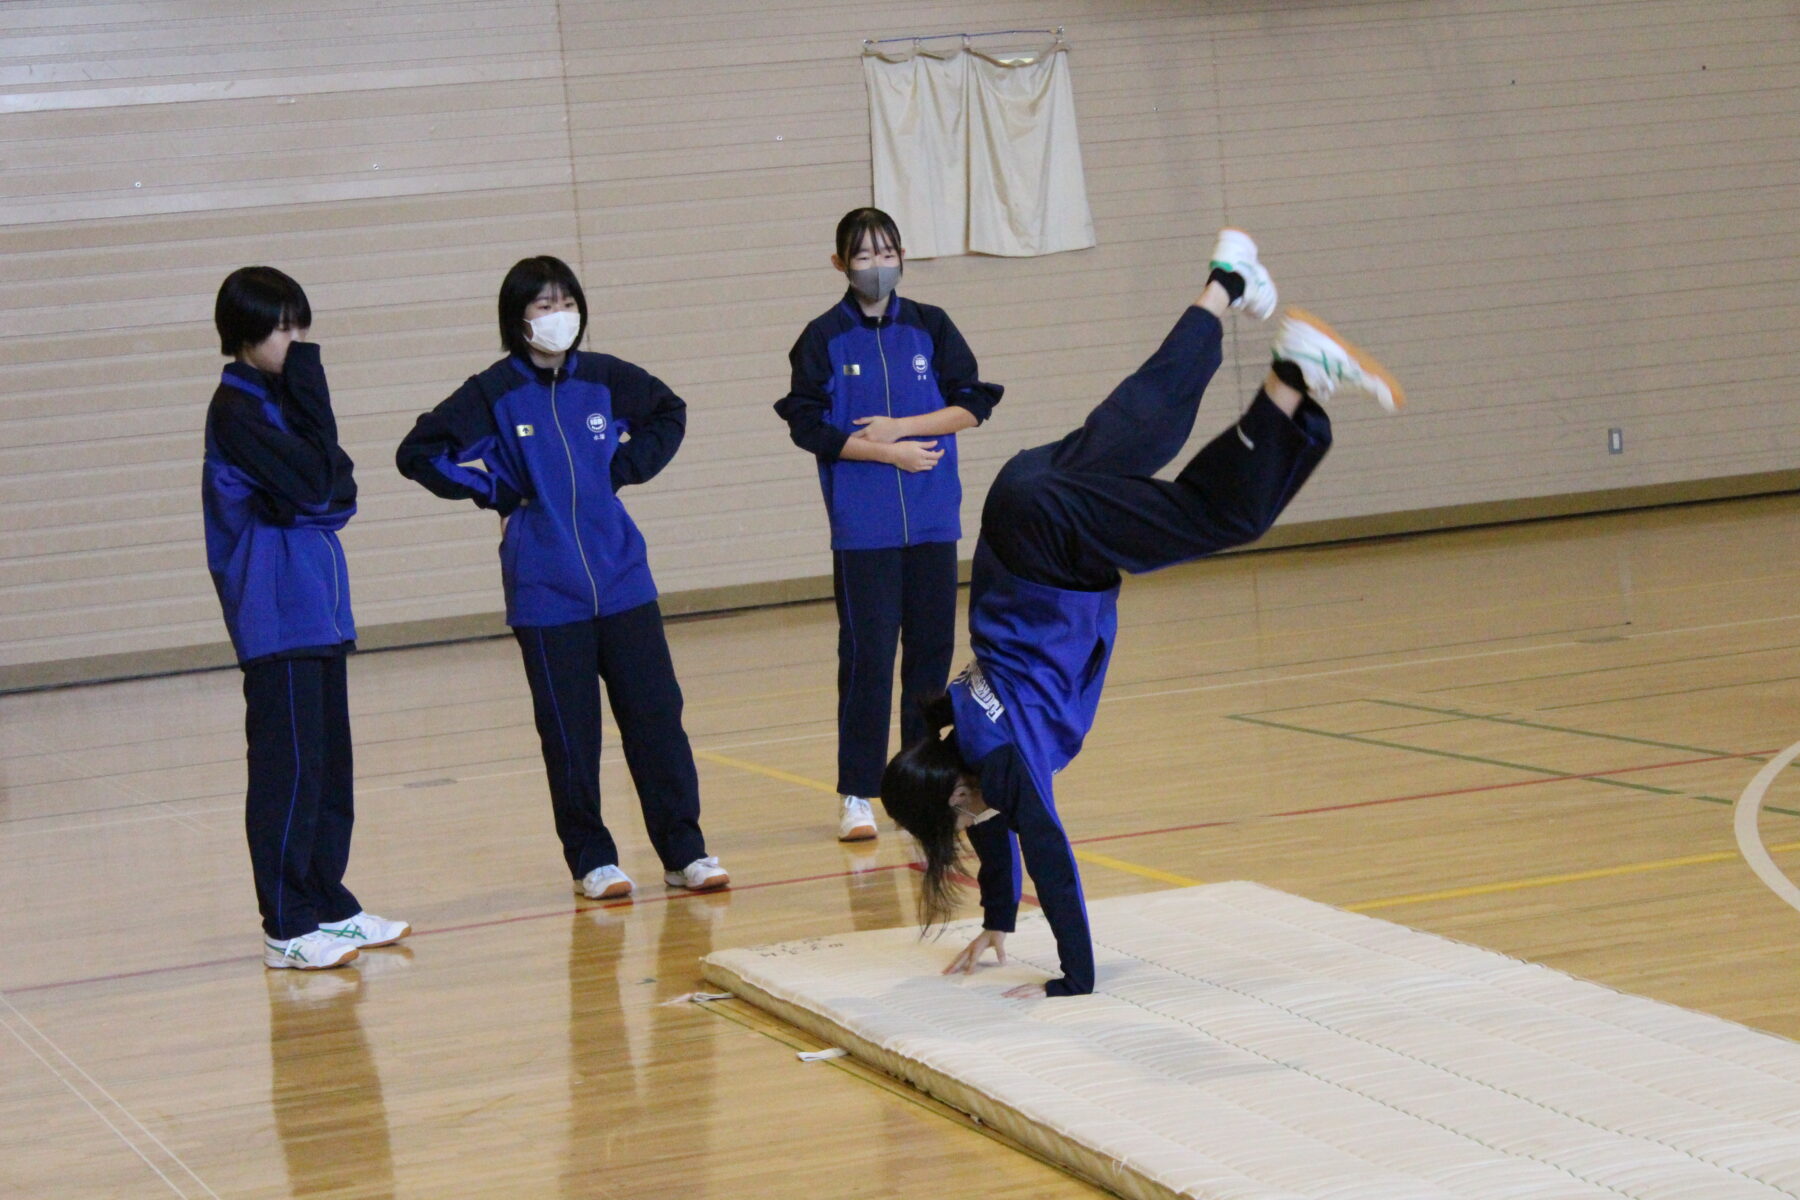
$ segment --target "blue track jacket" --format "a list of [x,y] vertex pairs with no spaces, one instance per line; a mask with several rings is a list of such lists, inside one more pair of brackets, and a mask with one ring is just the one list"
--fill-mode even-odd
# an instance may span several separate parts
[[317,344],[292,343],[281,376],[271,376],[239,362],[226,365],[207,414],[202,479],[203,514],[208,565],[239,664],[268,658],[343,653],[355,639],[347,565],[337,534],[356,512],[353,464],[340,446]]
[[987,930],[1012,931],[1022,888],[1021,862],[1030,875],[1056,940],[1063,976],[1046,984],[1048,995],[1087,995],[1094,987],[1094,962],[1085,906],[1072,850],[1054,807],[1052,777],[1076,756],[1094,720],[1117,631],[1117,586],[1103,591],[1077,591],[1040,584],[1011,574],[983,540],[976,545],[968,620],[975,660],[949,687],[959,754],[979,775],[983,802],[1002,814],[967,830],[981,863],[978,880]]
[[1002,386],[979,381],[976,359],[944,310],[891,295],[885,313],[877,319],[865,316],[852,292],[836,305],[809,323],[790,352],[791,390],[774,408],[788,424],[793,443],[816,456],[834,550],[884,549],[960,539],[961,491],[954,434],[935,438],[944,455],[932,469],[911,474],[889,464],[840,458],[845,441],[859,429],[854,420],[869,416],[909,417],[959,405],[984,422],[1003,393]]
[[509,626],[552,626],[617,614],[657,598],[642,535],[616,494],[618,487],[650,480],[672,459],[685,433],[686,404],[659,380],[640,367],[610,355],[570,351],[562,367],[550,372],[516,357],[505,358],[469,380],[437,407],[421,416],[396,452],[398,470],[442,498],[466,499],[510,517],[499,547]]

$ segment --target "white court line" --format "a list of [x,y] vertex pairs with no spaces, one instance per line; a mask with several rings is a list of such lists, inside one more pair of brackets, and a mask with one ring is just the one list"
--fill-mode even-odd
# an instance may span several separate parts
[[[1370,671],[1387,670],[1518,654],[1532,653],[1592,645],[1586,642],[1572,640],[1455,655],[1402,660],[1321,671],[1268,676],[1102,698],[1101,703],[1122,702],[1256,686],[1263,686]],[[1714,631],[1753,625],[1800,620],[1800,613],[1781,616],[1648,631],[1626,635],[1626,642],[1652,637]],[[1237,670],[1250,671],[1259,668],[1248,667]]]
[[[813,741],[837,738],[836,729],[824,732],[722,744],[717,746],[695,747],[697,753],[718,753],[732,750],[805,741]],[[453,784],[543,773],[542,762],[533,760],[531,766],[472,775],[445,776]],[[408,789],[412,783],[397,783],[357,788],[359,795]],[[601,767],[623,765],[625,760],[621,757],[602,757]]]
[[1767,850],[1759,831],[1759,818],[1764,798],[1775,777],[1800,757],[1800,742],[1796,742],[1766,763],[1745,788],[1734,807],[1734,832],[1740,853],[1756,876],[1780,898],[1795,909],[1800,911],[1800,889],[1783,873]]
[[[103,1098],[197,1184],[205,1196],[221,1199],[190,1167],[53,1041],[27,1019],[4,994],[0,992],[0,1001],[14,1018],[85,1080]],[[178,1196],[188,1200],[190,1192],[173,1179],[89,1097],[0,1013],[0,1024],[60,1082],[79,1099]]]
[[[0,838],[31,835],[53,834],[74,831],[110,828],[125,824],[144,823],[155,821],[173,821],[212,833],[222,832],[217,829],[194,822],[184,821],[179,813],[154,811],[76,824],[49,824],[21,819],[0,823]],[[241,806],[225,806],[214,808],[194,809],[190,816],[241,812]],[[158,802],[151,807],[161,808],[172,802]],[[57,820],[57,815],[51,814],[44,820]]]
[[[111,786],[129,799],[146,804],[168,805],[169,801],[158,801],[155,797],[145,794],[126,783],[121,775],[109,775],[94,777],[81,776],[81,766],[71,757],[47,743],[41,738],[27,730],[23,735],[39,747],[42,754],[67,768],[74,778],[96,779],[104,786]],[[191,829],[204,833],[211,833],[216,831],[175,811],[167,811],[163,815]]]
[[[1265,675],[1251,678],[1123,695],[1103,695],[1101,704],[1118,703],[1247,687],[1266,686],[1351,674],[1573,648],[1592,643],[1572,640],[1425,658],[1404,659],[1320,671]],[[1627,635],[1629,641],[1800,620],[1800,613],[1780,616],[1653,630]],[[696,748],[715,753],[761,746],[835,738],[835,729],[819,733],[743,741]],[[450,778],[453,784],[517,777],[542,772],[541,762],[529,766]],[[406,789],[410,781],[357,787],[358,795],[369,795]],[[624,758],[607,756],[601,759],[602,767],[622,765]],[[393,773],[419,776],[427,769]],[[38,832],[24,828],[6,831],[15,833]],[[168,814],[170,819],[181,820],[179,814]],[[185,797],[180,800],[189,801],[205,797]],[[1260,668],[1248,667],[1237,670],[1254,671]],[[207,827],[204,832],[212,833],[220,831]],[[182,801],[163,801],[166,805]],[[80,828],[101,827],[97,824]]]

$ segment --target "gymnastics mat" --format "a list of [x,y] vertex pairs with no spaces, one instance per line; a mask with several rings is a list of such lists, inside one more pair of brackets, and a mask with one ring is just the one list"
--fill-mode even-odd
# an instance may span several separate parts
[[1534,964],[1240,881],[1104,900],[1090,906],[1100,988],[1092,997],[1005,1001],[1002,990],[1056,973],[1053,942],[1040,914],[1025,915],[1008,941],[1009,965],[951,979],[936,973],[980,926],[962,921],[933,943],[904,928],[715,952],[703,960],[707,980],[954,1106],[1122,1197],[1220,1200],[1762,1200],[1800,1197],[1800,1043],[1610,989]]

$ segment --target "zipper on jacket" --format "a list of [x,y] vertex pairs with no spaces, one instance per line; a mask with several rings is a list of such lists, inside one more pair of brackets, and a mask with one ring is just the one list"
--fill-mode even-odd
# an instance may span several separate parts
[[562,442],[569,467],[571,496],[571,532],[593,595],[594,613],[596,617],[600,616],[598,590],[581,539],[577,503],[577,486],[575,466],[566,433],[562,426],[556,404],[556,379],[553,371],[550,387],[550,402],[553,420]]
[[[334,630],[340,642],[344,641],[341,625],[337,622],[337,615],[342,603],[338,568],[341,554],[341,547],[335,545],[330,535],[325,530],[315,530],[327,543],[333,567],[333,588],[334,600],[332,614]],[[345,565],[347,575],[347,561]]]
[[[881,338],[881,329],[880,318],[877,318],[876,330],[878,351],[883,370],[884,390],[884,399],[887,416],[892,420],[891,382],[890,383],[884,345]],[[902,522],[903,545],[910,545],[910,531],[904,491],[904,473],[899,466],[895,464],[896,482],[899,499]]]

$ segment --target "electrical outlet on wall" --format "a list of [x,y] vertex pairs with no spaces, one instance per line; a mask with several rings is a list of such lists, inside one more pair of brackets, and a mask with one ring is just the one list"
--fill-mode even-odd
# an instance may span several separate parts
[[1607,446],[1609,454],[1622,454],[1624,448],[1622,427],[1613,427],[1608,429]]

